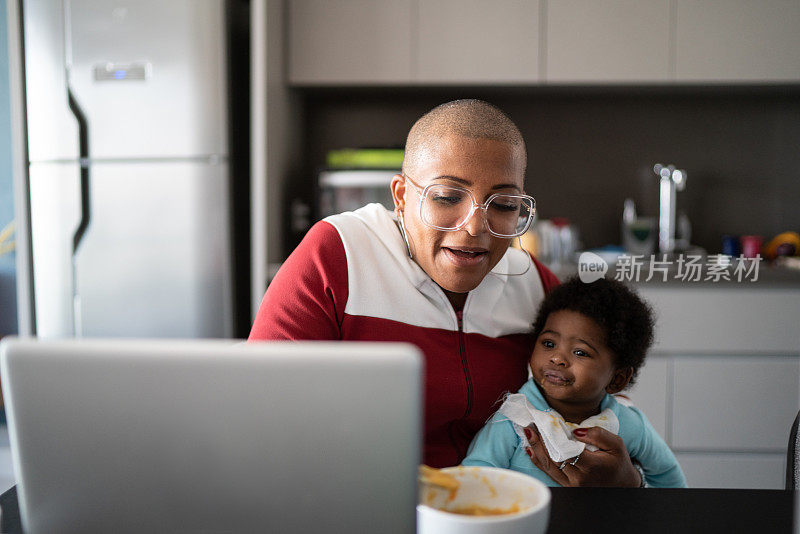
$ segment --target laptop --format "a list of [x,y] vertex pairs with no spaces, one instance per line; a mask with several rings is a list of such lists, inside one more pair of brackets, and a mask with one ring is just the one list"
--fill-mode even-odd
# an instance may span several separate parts
[[66,532],[255,532],[306,533],[413,532],[415,527],[416,473],[421,451],[422,359],[419,350],[408,344],[381,343],[277,342],[233,345],[230,341],[96,340],[43,341],[5,338],[0,344],[0,366],[23,529],[30,534]]

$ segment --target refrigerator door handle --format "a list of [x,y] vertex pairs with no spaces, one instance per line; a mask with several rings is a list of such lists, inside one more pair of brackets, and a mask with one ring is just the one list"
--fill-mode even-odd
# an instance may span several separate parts
[[88,227],[91,218],[90,201],[90,170],[89,165],[90,157],[89,150],[88,123],[84,114],[80,106],[74,96],[72,90],[67,88],[69,109],[75,117],[78,124],[79,142],[80,174],[80,202],[81,208],[79,224],[73,236],[72,256],[74,257]]
[[82,330],[81,303],[77,288],[77,250],[84,237],[91,219],[90,200],[90,164],[88,122],[69,85],[67,88],[69,109],[74,116],[78,124],[79,143],[80,179],[80,218],[78,226],[73,235],[71,260],[73,327],[73,335],[81,338]]

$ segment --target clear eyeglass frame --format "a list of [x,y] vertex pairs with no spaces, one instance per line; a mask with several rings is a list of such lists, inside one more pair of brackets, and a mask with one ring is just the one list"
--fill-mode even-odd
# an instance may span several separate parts
[[[431,188],[444,184],[430,184],[423,188],[412,179],[405,173],[401,173],[401,176],[411,184],[413,188],[420,196],[420,202],[419,211],[420,219],[429,227],[442,231],[457,231],[463,228],[473,216],[477,209],[481,209],[485,227],[491,235],[502,238],[514,238],[523,235],[530,227],[534,218],[536,207],[535,199],[531,196],[523,194],[518,194],[496,193],[492,195],[483,203],[479,204],[470,190],[462,187],[448,184],[446,186],[453,189],[465,192],[471,200],[472,205],[468,214],[464,218],[461,223],[454,227],[443,227],[435,225],[426,220],[423,211],[423,207]],[[489,223],[487,210],[491,203],[498,197],[510,197],[530,201],[531,205],[527,221],[522,229],[510,234],[504,234],[493,231]]]

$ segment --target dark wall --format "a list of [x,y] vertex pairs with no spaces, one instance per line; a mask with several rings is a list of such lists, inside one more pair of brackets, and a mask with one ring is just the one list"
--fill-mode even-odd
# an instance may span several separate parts
[[231,177],[229,184],[230,207],[230,235],[232,251],[233,327],[233,337],[240,339],[248,337],[251,325],[250,300],[250,271],[251,267],[250,240],[250,0],[226,0],[225,7],[226,40],[228,77],[227,83],[229,124],[228,129],[229,161]]
[[[800,86],[781,87],[555,88],[449,89],[445,88],[317,89],[300,90],[305,113],[305,168],[291,180],[290,198],[298,196],[314,205],[313,180],[329,148],[372,146],[402,146],[410,126],[422,114],[437,104],[456,98],[483,98],[501,107],[518,124],[527,143],[529,160],[525,189],[536,198],[541,219],[564,215],[577,225],[587,248],[618,242],[623,201],[627,196],[635,199],[640,215],[658,215],[658,181],[652,170],[653,163],[673,163],[688,172],[687,189],[678,196],[678,208],[687,212],[693,227],[693,242],[712,252],[719,252],[721,234],[760,234],[768,237],[789,229],[800,230]],[[297,243],[298,235],[287,235],[287,253]]]

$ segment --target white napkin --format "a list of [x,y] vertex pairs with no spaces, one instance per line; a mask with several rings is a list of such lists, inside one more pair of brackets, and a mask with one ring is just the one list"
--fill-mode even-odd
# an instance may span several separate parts
[[552,409],[545,411],[539,410],[529,403],[524,394],[519,393],[508,395],[498,411],[512,421],[515,431],[520,438],[523,446],[528,448],[529,444],[523,429],[531,424],[535,424],[552,460],[556,462],[562,462],[578,455],[586,448],[591,451],[598,450],[595,446],[578,441],[573,436],[572,431],[577,428],[598,427],[603,428],[614,434],[618,434],[619,426],[618,419],[612,410],[608,408],[604,410],[599,414],[586,419],[580,425],[568,422],[556,411]]

